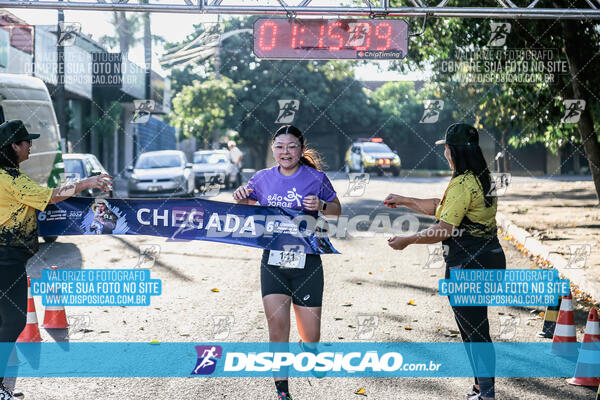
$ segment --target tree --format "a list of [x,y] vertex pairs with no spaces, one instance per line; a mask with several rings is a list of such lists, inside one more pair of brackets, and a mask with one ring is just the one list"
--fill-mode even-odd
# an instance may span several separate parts
[[126,59],[130,49],[132,47],[140,40],[135,37],[139,29],[141,21],[139,14],[133,13],[128,16],[126,12],[118,11],[114,11],[112,14],[112,23],[116,30],[116,36],[105,35],[100,38],[100,42],[113,48],[118,45],[119,51],[124,55],[124,59]]
[[213,131],[217,130],[223,134],[226,129],[225,120],[233,114],[233,105],[235,101],[236,92],[241,90],[242,84],[236,84],[231,79],[224,77],[218,80],[195,81],[192,85],[184,87],[173,100],[173,107],[171,121],[179,126],[186,137],[195,137],[201,140],[207,148]]
[[[223,40],[220,50],[220,62],[215,65],[214,58],[209,58],[193,70],[188,69],[194,76],[181,72],[175,74],[178,83],[198,79],[209,79],[216,68],[220,68],[220,75],[243,85],[236,93],[233,103],[233,113],[224,121],[224,127],[237,131],[239,143],[249,149],[256,168],[264,167],[271,136],[280,125],[275,123],[279,111],[278,100],[300,100],[300,106],[293,123],[303,131],[309,143],[331,153],[332,148],[337,149],[328,160],[329,167],[341,167],[345,149],[351,140],[358,136],[371,136],[375,131],[373,123],[378,117],[377,105],[370,101],[361,84],[353,78],[352,63],[302,60],[286,61],[258,59],[253,55],[251,34],[241,33]],[[256,18],[234,19],[223,22],[222,33],[251,28]],[[196,32],[181,43],[167,45],[168,49],[183,48],[205,32],[205,28],[196,25]]]
[[[559,46],[557,54],[562,60],[568,60],[568,70],[566,74],[554,73],[554,81],[532,84],[517,84],[465,85],[450,81],[448,74],[443,74],[441,60],[457,60],[457,51],[488,47],[491,32],[490,21],[475,19],[438,19],[428,21],[423,35],[411,39],[407,61],[397,64],[398,69],[423,69],[433,66],[434,80],[438,81],[444,93],[444,99],[454,103],[457,109],[455,117],[459,120],[467,118],[474,120],[480,128],[500,133],[500,138],[495,135],[501,148],[507,143],[516,146],[539,141],[554,152],[567,141],[582,143],[589,162],[597,193],[600,199],[600,144],[598,140],[599,117],[597,101],[600,76],[595,70],[600,49],[600,24],[591,20],[570,21],[542,20],[510,20],[512,29],[506,40],[505,48],[516,49],[555,49]],[[564,112],[563,99],[584,99],[588,105],[583,112],[577,126],[578,135],[574,135],[574,126],[560,123]],[[571,4],[563,0],[556,0],[553,6],[564,8],[586,6],[583,0],[578,0]],[[454,6],[469,6],[468,2],[461,0]],[[493,7],[496,3],[490,0],[488,6]],[[468,100],[467,92],[471,92],[471,101]],[[501,142],[503,131],[505,142]]]

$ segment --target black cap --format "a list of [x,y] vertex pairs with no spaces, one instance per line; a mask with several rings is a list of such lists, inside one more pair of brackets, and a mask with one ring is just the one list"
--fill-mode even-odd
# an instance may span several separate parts
[[22,120],[11,120],[0,124],[0,146],[4,146],[24,140],[30,140],[39,138],[41,136],[38,134],[30,134],[27,130]]
[[445,139],[436,141],[435,144],[464,145],[478,145],[479,139],[478,131],[474,127],[470,125],[461,123],[457,123],[449,126],[447,130],[445,135]]

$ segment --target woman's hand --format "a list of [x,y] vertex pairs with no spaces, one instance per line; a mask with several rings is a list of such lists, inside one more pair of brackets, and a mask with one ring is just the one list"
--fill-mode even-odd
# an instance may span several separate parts
[[303,205],[306,210],[313,211],[319,211],[321,207],[321,200],[315,195],[308,195],[310,196],[306,196],[303,200]]
[[85,179],[87,188],[95,188],[100,190],[104,192],[110,191],[113,187],[112,181],[113,177],[107,174],[100,174],[102,175],[98,175]]
[[248,198],[253,191],[253,189],[251,189],[246,186],[240,186],[239,188],[234,191],[233,196],[234,200],[239,201],[243,200]]
[[404,204],[404,196],[402,196],[394,194],[389,194],[383,201],[384,205],[390,208],[395,208]]
[[394,249],[397,250],[402,250],[412,243],[411,238],[410,236],[397,236],[392,238],[388,239],[388,245]]

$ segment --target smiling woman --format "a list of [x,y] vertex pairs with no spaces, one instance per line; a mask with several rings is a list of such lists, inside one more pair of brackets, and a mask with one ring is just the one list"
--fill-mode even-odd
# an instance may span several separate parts
[[[237,203],[285,207],[302,210],[308,214],[316,217],[319,211],[326,215],[339,216],[341,212],[341,205],[331,183],[325,173],[320,170],[322,163],[318,153],[307,148],[303,134],[299,129],[291,125],[285,125],[278,129],[272,137],[272,146],[273,155],[278,165],[272,168],[260,171],[251,178],[247,186],[240,186],[233,195]],[[290,308],[293,303],[299,333],[302,338],[301,346],[304,351],[315,353],[320,339],[321,313],[324,283],[322,262],[319,255],[305,254],[304,250],[286,252],[264,250],[261,262],[261,286],[262,298],[269,329],[269,338],[271,342],[288,342],[290,330]],[[282,369],[280,377],[275,377],[275,385],[279,400],[290,400],[287,371]],[[318,372],[313,370],[314,376],[321,377]],[[283,261],[294,259],[292,263]]]

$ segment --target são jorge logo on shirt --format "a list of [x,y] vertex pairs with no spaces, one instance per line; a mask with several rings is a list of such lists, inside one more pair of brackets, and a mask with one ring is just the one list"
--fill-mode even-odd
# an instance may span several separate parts
[[303,196],[297,193],[296,187],[293,187],[292,190],[288,190],[285,197],[277,193],[267,196],[268,206],[287,207],[302,207],[302,201]]

